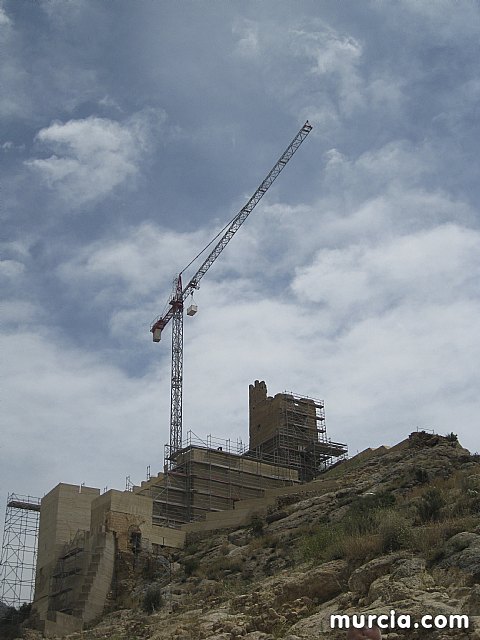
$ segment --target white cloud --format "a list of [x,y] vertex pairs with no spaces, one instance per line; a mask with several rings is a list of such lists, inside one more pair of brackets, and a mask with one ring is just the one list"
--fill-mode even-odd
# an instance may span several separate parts
[[[468,446],[473,447],[475,425],[471,417],[480,406],[474,390],[479,381],[475,366],[480,347],[476,329],[479,312],[480,232],[457,223],[443,223],[392,234],[391,217],[382,217],[375,236],[359,243],[353,226],[347,235],[348,217],[336,226],[334,219],[312,231],[312,245],[320,243],[327,228],[327,243],[294,275],[292,265],[301,260],[299,239],[288,237],[288,251],[281,258],[283,278],[272,291],[268,290],[270,274],[264,271],[265,265],[275,263],[275,257],[264,256],[267,235],[275,243],[270,223],[243,230],[205,279],[197,296],[200,314],[185,322],[185,427],[201,433],[246,437],[246,387],[254,378],[265,378],[273,392],[289,387],[298,392],[326,398],[331,437],[361,446],[391,442],[418,426],[432,426],[441,432],[452,430],[449,412],[456,395],[461,398],[464,424],[455,426]],[[149,340],[142,314],[151,307],[152,285],[163,289],[161,302],[172,272],[168,255],[148,287],[142,283],[157,259],[151,246],[173,246],[191,252],[191,237],[162,236],[158,229],[148,226],[102,251],[100,246],[75,267],[100,288],[108,289],[111,276],[119,273],[131,294],[138,293],[137,309],[132,309],[131,299],[110,297],[110,330],[116,335],[128,335],[142,341]],[[152,353],[152,358],[169,358],[169,334]],[[214,386],[216,399],[214,414],[209,400]],[[368,214],[353,213],[349,222],[361,224],[355,216]],[[298,226],[298,213],[290,224]],[[279,216],[278,204],[271,213]]]
[[54,153],[47,158],[30,159],[27,164],[38,173],[48,186],[55,190],[74,208],[103,199],[128,180],[134,180],[139,172],[141,162],[146,152],[151,149],[155,131],[162,127],[165,120],[165,114],[161,111],[143,110],[122,123],[107,119],[92,116],[81,120],[71,120],[65,123],[57,122],[39,131],[36,138],[41,147],[52,150]]
[[169,282],[207,242],[206,232],[202,231],[184,234],[161,228],[152,223],[144,223],[136,228],[130,228],[111,241],[100,241],[80,250],[70,261],[61,265],[58,270],[59,277],[78,287],[83,281],[91,284],[97,282],[106,287],[115,290],[120,281],[125,298],[132,296],[136,298],[158,291],[159,286]]
[[[3,366],[8,373],[3,382],[1,392],[2,414],[8,417],[8,423],[2,427],[2,447],[10,452],[1,469],[1,486],[9,486],[19,467],[26,469],[25,478],[16,478],[16,491],[36,493],[47,491],[59,481],[93,484],[102,487],[107,483],[121,489],[123,479],[129,472],[138,477],[150,460],[160,470],[164,443],[168,436],[168,431],[158,418],[159,407],[165,412],[169,403],[155,393],[159,378],[158,374],[143,378],[130,378],[115,366],[103,362],[101,354],[90,354],[53,339],[37,322],[27,330],[0,336]],[[35,441],[34,447],[24,445]]]
[[4,299],[0,309],[0,320],[3,326],[3,327],[12,326],[18,327],[21,326],[25,328],[39,322],[43,314],[40,316],[38,309],[34,304],[24,300]]
[[13,260],[0,260],[0,276],[9,279],[15,279],[25,271],[25,266],[23,263]]
[[0,28],[3,28],[11,26],[12,22],[10,18],[7,14],[5,10],[3,4],[3,0],[0,4]]
[[451,301],[479,294],[479,289],[475,284],[480,277],[480,232],[453,225],[446,225],[429,230],[393,238],[373,247],[366,245],[353,245],[340,249],[321,250],[312,266],[300,270],[292,286],[299,299],[308,299],[328,305],[340,326],[346,320],[358,322],[358,315],[379,315],[391,307],[407,303],[411,305],[443,302],[446,291]]
[[[172,133],[186,145],[161,149],[170,168],[162,178],[197,163],[189,193],[205,183],[209,153],[219,167],[231,136],[259,160],[274,143],[272,133],[279,121],[311,119],[316,125],[301,157],[294,161],[289,204],[274,200],[289,182],[269,193],[203,281],[196,298],[199,314],[185,319],[184,426],[200,434],[246,438],[248,418],[248,383],[263,377],[272,393],[288,389],[326,399],[328,434],[355,449],[397,442],[417,426],[457,432],[465,445],[478,450],[479,376],[479,239],[476,200],[474,140],[479,83],[474,63],[479,11],[475,3],[433,3],[402,0],[396,7],[370,3],[362,14],[284,7],[272,13],[235,9],[222,24],[205,14],[214,31],[186,23],[181,11],[171,11],[164,32],[176,34],[181,23],[183,38],[157,39],[157,10],[113,12],[87,0],[51,0],[19,23],[0,11],[0,40],[2,51],[0,113],[15,125],[0,145],[5,165],[15,149],[12,144],[38,132],[28,171],[19,178],[15,163],[9,163],[5,210],[17,215],[18,236],[30,241],[9,245],[0,268],[13,294],[1,304],[2,426],[0,485],[22,492],[43,493],[61,480],[121,488],[127,472],[138,482],[147,463],[159,471],[168,434],[170,331],[154,346],[147,326],[168,298],[172,276],[214,235],[210,228],[183,234],[147,221],[150,190],[137,207],[128,185],[137,186],[154,141],[163,140],[164,114],[146,110],[128,117],[129,87],[135,87],[135,100],[166,101],[179,126]],[[59,197],[72,208],[92,207],[84,221],[49,223],[47,238],[43,221],[59,209]],[[125,227],[112,208],[94,206],[121,191],[126,211],[136,211],[138,227]],[[216,84],[212,92],[199,73],[199,62],[214,61]],[[230,41],[233,23],[233,55],[218,57],[218,44]],[[252,112],[262,119],[262,108],[273,114],[261,131]],[[36,40],[38,15],[50,35]],[[33,189],[39,183],[52,189],[48,200]],[[98,115],[76,120],[93,105],[99,105]],[[165,211],[176,193],[167,184]],[[215,181],[220,191],[236,171]],[[129,32],[126,45],[111,34]],[[331,15],[331,27],[320,18]],[[96,227],[97,214],[106,222]]]
[[297,45],[303,53],[314,61],[314,65],[311,69],[312,73],[320,75],[335,74],[349,78],[354,72],[355,67],[362,56],[362,48],[359,42],[350,36],[343,36],[331,28],[325,28],[321,31],[293,31]]
[[[338,96],[337,108],[345,115],[351,114],[356,108],[364,106],[365,100],[364,92],[365,88],[365,83],[361,76],[359,69],[363,52],[363,48],[360,42],[348,34],[342,34],[327,25],[321,24],[316,27],[310,25],[301,29],[292,29],[289,34],[290,48],[294,55],[305,58],[312,63],[309,70],[311,76],[319,78],[321,83],[327,79],[332,81],[333,85],[328,85]],[[306,83],[312,82],[312,78],[305,75]],[[328,96],[328,90],[323,92]]]

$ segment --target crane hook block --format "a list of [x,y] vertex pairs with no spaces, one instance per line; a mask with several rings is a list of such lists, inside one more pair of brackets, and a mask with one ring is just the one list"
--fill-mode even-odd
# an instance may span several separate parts
[[153,341],[156,342],[160,342],[161,338],[162,329],[160,328],[156,328],[152,330],[153,337]]
[[198,307],[197,305],[192,303],[192,304],[188,306],[187,311],[187,315],[189,316],[193,316],[197,313],[198,309]]

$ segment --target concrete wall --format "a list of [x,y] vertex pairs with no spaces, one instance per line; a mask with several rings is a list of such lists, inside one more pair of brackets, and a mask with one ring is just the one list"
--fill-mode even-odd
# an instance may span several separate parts
[[90,520],[91,503],[100,493],[100,489],[60,483],[42,499],[40,513],[37,563],[36,568],[34,607],[41,619],[45,620],[48,608],[48,596],[50,592],[52,576],[55,566],[65,544],[73,539],[78,530],[89,530]]
[[257,487],[259,475],[262,479],[271,478],[276,479],[298,480],[298,475],[295,470],[277,466],[254,459],[219,450],[191,446],[185,452],[178,455],[176,459],[178,465],[188,462],[202,463],[214,466],[216,471],[225,469],[231,472],[238,470],[245,478],[249,473],[252,478],[252,483]]
[[96,499],[92,504],[90,531],[95,532],[104,530],[115,534],[118,551],[127,552],[132,551],[131,540],[131,533],[138,530],[141,534],[142,548],[151,551],[153,545],[166,546],[176,548],[183,546],[184,536],[177,531],[157,526],[152,523],[153,502],[152,497],[132,492],[110,490]]
[[115,561],[115,554],[116,548],[114,535],[112,532],[98,533],[94,538],[89,555],[90,561],[86,575],[80,580],[81,590],[76,603],[77,609],[76,613],[85,623],[89,623],[101,616],[105,605],[106,599],[110,591],[114,571]]

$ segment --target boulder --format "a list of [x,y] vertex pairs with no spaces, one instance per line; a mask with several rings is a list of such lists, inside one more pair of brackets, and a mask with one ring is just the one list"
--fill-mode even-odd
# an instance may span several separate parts
[[362,594],[368,593],[369,588],[373,581],[389,572],[393,565],[400,559],[406,557],[405,552],[396,552],[388,555],[375,558],[353,571],[348,582],[349,590]]

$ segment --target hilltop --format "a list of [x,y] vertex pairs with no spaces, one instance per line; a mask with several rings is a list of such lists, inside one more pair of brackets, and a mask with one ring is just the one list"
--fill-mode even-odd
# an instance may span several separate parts
[[[333,613],[410,613],[418,620],[422,614],[468,614],[472,628],[465,630],[388,630],[383,637],[389,640],[425,638],[480,638],[480,606],[480,458],[460,446],[454,433],[444,437],[417,431],[393,448],[369,449],[329,470],[316,480],[277,497],[267,508],[253,516],[248,526],[237,529],[190,533],[184,550],[170,553],[171,574],[165,570],[165,562],[140,557],[117,576],[109,604],[109,613],[93,628],[67,636],[72,640],[198,639],[223,640],[249,640],[345,638],[345,631],[329,629],[329,616]],[[25,631],[25,638],[39,637],[36,632]]]

